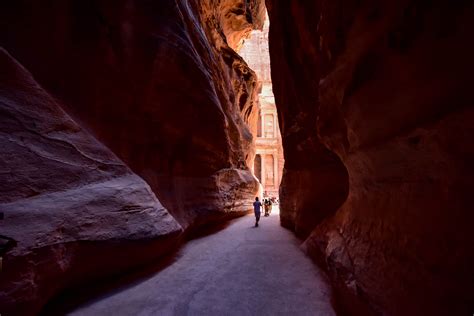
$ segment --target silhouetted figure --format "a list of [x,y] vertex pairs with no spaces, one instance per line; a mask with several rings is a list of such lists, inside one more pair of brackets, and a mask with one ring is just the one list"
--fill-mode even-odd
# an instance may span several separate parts
[[255,202],[253,202],[255,216],[256,220],[255,227],[258,227],[258,223],[260,218],[262,203],[260,202],[258,197],[256,197],[255,200]]

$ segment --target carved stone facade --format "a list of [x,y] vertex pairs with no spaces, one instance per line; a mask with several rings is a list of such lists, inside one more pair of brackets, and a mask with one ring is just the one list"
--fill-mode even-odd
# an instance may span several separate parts
[[253,167],[253,172],[262,185],[264,194],[273,197],[278,197],[284,163],[282,143],[280,131],[278,124],[278,118],[272,88],[270,72],[270,65],[268,41],[268,37],[269,23],[267,18],[264,25],[263,31],[253,31],[249,39],[247,39],[239,53],[257,74],[261,86],[259,96],[259,116],[258,125],[256,131],[256,154]]

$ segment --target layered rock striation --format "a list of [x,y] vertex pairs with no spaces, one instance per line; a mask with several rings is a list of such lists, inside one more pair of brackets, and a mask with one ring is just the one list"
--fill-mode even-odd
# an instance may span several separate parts
[[85,125],[137,174],[144,178],[166,207],[185,228],[203,222],[246,211],[250,207],[234,201],[249,200],[257,190],[257,183],[246,164],[253,158],[254,148],[248,124],[256,124],[256,81],[254,73],[234,50],[241,42],[240,37],[263,25],[264,7],[261,1],[116,1],[113,5],[108,1],[54,1],[46,5],[40,2],[22,1],[2,5],[2,26],[0,33],[1,44],[26,67],[45,88],[65,103],[72,114]]
[[147,261],[164,254],[176,245],[182,228],[159,202],[148,185],[113,154],[69,117],[52,97],[37,84],[28,72],[3,50],[0,50],[0,111],[1,115],[0,142],[2,147],[0,181],[0,210],[4,215],[0,233],[17,244],[5,255],[0,280],[0,304],[2,313],[23,315],[35,312],[52,296],[62,289],[87,279],[113,273]]
[[471,162],[474,156],[473,131],[474,114],[471,77],[474,71],[472,39],[474,27],[474,8],[470,2],[426,1],[337,1],[267,1],[270,17],[270,49],[274,90],[285,152],[285,170],[281,191],[282,222],[306,239],[304,245],[309,254],[326,268],[339,290],[342,314],[431,315],[466,315],[472,312],[474,304],[474,287],[472,268],[474,264],[474,244],[471,227],[474,219],[470,198],[474,180]]
[[244,214],[251,209],[250,203],[258,189],[258,183],[248,167],[253,158],[255,150],[249,126],[256,124],[257,112],[255,101],[257,90],[255,74],[235,51],[247,33],[263,25],[264,7],[261,1],[55,1],[20,1],[0,3],[0,43],[22,66],[2,50],[0,56],[0,211],[5,214],[0,227],[0,235],[7,238],[9,251],[5,254],[0,279],[0,313],[24,315],[37,313],[46,302],[63,289],[121,272],[159,257],[176,248],[183,235],[208,224]]

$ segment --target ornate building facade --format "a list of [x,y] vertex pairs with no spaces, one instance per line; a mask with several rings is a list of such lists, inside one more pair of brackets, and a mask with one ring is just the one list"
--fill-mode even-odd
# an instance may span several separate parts
[[247,39],[239,53],[253,70],[257,73],[261,87],[259,98],[259,114],[258,125],[256,131],[256,153],[253,168],[253,172],[262,185],[263,190],[267,196],[278,197],[279,187],[281,180],[284,161],[281,134],[279,129],[277,112],[273,95],[270,71],[270,63],[268,41],[269,22],[267,17],[262,31],[253,31],[249,39]]

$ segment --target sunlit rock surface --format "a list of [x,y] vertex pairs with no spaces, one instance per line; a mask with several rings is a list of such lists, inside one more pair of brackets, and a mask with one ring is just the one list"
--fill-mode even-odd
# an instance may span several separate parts
[[2,150],[0,157],[0,211],[5,214],[0,227],[0,234],[16,241],[16,245],[3,257],[3,268],[0,274],[0,312],[6,315],[24,315],[35,312],[53,295],[63,288],[92,278],[117,272],[154,258],[168,251],[176,243],[182,228],[159,202],[147,184],[123,164],[120,160],[69,117],[52,97],[45,92],[33,79],[30,74],[4,51],[0,49],[0,143]]
[[472,313],[474,302],[474,243],[472,232],[474,217],[472,210],[474,118],[472,84],[474,46],[471,42],[474,28],[474,9],[470,1],[421,1],[277,1],[267,0],[270,13],[270,48],[275,98],[280,115],[286,165],[281,191],[282,222],[307,238],[305,246],[310,255],[327,267],[331,277],[339,289],[339,302],[345,314],[368,315],[375,312],[391,315],[467,315]]
[[[29,70],[46,89],[66,104],[68,109],[136,173],[145,179],[164,205],[185,228],[227,216],[241,214],[251,208],[250,202],[258,186],[248,167],[255,150],[248,124],[256,121],[256,79],[253,73],[234,50],[241,41],[240,37],[263,25],[264,9],[262,1],[115,1],[54,1],[46,5],[39,1],[21,1],[2,3],[0,10],[1,22],[0,43]],[[232,206],[231,200],[249,200],[245,206]]]

